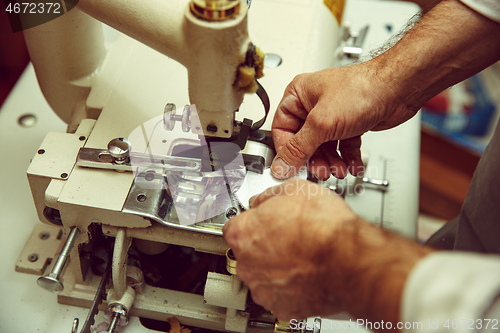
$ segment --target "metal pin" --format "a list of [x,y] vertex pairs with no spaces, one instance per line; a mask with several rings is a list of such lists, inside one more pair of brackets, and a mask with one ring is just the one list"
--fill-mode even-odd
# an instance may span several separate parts
[[77,318],[75,318],[73,322],[71,333],[78,333],[79,319]]
[[387,180],[377,180],[364,177],[363,179],[362,177],[362,182],[368,185],[371,185],[376,189],[383,192],[387,191],[389,186],[389,181]]
[[109,326],[107,333],[113,333],[115,332],[117,327],[120,320],[120,314],[114,313],[116,314],[113,314],[112,320]]
[[67,260],[78,236],[80,232],[78,228],[73,227],[54,266],[51,272],[46,276],[41,276],[37,281],[38,285],[43,288],[49,291],[54,292],[58,292],[63,290],[64,288],[63,284],[58,280],[63,270]]
[[365,183],[377,186],[388,187],[389,185],[389,181],[385,180],[378,180],[372,179],[365,177],[361,180]]

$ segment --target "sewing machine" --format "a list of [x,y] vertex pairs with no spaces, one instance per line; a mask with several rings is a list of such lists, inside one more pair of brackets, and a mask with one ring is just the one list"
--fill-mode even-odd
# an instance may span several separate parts
[[[273,114],[287,84],[299,73],[347,63],[386,39],[417,10],[413,4],[353,0],[346,3],[346,12],[342,14],[342,2],[307,0],[284,1],[254,0],[249,10],[245,2],[227,1],[229,7],[211,9],[198,7],[205,1],[147,1],[108,1],[80,0],[78,8],[47,24],[24,32],[46,102],[37,85],[33,69],[30,65],[0,112],[2,150],[11,163],[2,165],[2,217],[4,221],[2,241],[2,294],[0,331],[70,331],[74,318],[80,318],[79,333],[94,302],[101,310],[95,319],[96,325],[108,318],[110,331],[130,320],[123,332],[140,332],[163,327],[161,323],[174,315],[182,325],[224,331],[271,332],[277,329],[272,315],[252,302],[246,287],[235,277],[235,263],[221,235],[221,225],[244,209],[250,193],[234,193],[238,204],[231,198],[207,202],[204,177],[221,177],[216,154],[203,155],[198,147],[222,153],[229,147],[240,147],[238,163],[226,171],[245,173],[236,180],[273,185],[268,169],[273,156],[269,135]],[[419,118],[415,118],[397,129],[379,133],[367,133],[362,139],[367,172],[363,179],[332,180],[322,184],[340,193],[358,214],[376,224],[414,239],[416,233],[419,137]],[[168,191],[162,179],[172,177],[179,183],[177,192]],[[102,35],[101,25],[85,12],[146,44],[106,27]],[[140,163],[141,154],[161,156],[146,167]],[[205,204],[204,215],[193,214],[188,208]],[[207,21],[208,17],[233,16],[228,20]],[[181,175],[188,168],[199,177]],[[263,66],[265,76],[254,81]],[[185,151],[197,151],[195,158]],[[254,45],[267,55],[264,59]],[[258,122],[269,111],[268,119]],[[350,27],[338,25],[350,21]],[[180,215],[184,206],[186,219]],[[27,169],[29,185],[25,183]],[[37,216],[32,209],[34,200]]]

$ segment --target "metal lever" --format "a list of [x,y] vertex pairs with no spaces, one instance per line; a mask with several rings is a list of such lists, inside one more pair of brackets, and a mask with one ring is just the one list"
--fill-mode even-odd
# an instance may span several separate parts
[[78,236],[80,232],[78,228],[73,227],[54,266],[51,272],[46,276],[41,276],[37,281],[38,285],[43,288],[49,291],[54,292],[58,292],[63,290],[64,288],[63,284],[58,280],[63,270],[67,260]]
[[[133,160],[134,165],[139,166],[153,166],[170,171],[180,171],[199,172],[202,167],[201,159],[196,159],[173,156],[160,156],[134,152],[128,157]],[[77,165],[83,167],[115,170],[128,171],[133,171],[134,169],[130,161],[118,165],[107,150],[91,148],[80,148],[77,159]]]
[[363,183],[371,185],[375,187],[376,189],[384,192],[387,191],[387,190],[389,186],[389,181],[387,180],[377,180],[366,177],[363,177],[362,180]]

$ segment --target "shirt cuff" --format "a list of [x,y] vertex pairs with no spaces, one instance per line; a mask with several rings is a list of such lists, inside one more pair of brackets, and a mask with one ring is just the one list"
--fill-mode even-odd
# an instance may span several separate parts
[[500,23],[500,1],[496,0],[459,0],[463,3],[475,11],[492,20]]
[[[471,332],[470,324],[478,319],[485,320],[484,315],[490,315],[490,307],[499,308],[493,304],[500,292],[500,256],[474,254],[463,252],[442,252],[431,253],[421,260],[410,273],[404,288],[401,306],[401,318],[403,324],[412,323],[421,323],[421,326],[408,324],[405,328],[405,332],[415,332],[425,330],[435,332]],[[481,328],[475,322],[472,328]]]

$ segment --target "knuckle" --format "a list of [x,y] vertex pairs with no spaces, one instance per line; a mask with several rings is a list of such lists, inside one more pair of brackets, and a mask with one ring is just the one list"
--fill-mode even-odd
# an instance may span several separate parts
[[299,142],[298,143],[295,137],[293,137],[287,142],[286,146],[289,153],[294,160],[306,160],[307,158],[307,154],[304,150]]
[[325,127],[325,117],[319,112],[310,112],[307,118],[309,125],[315,129],[321,129]]

